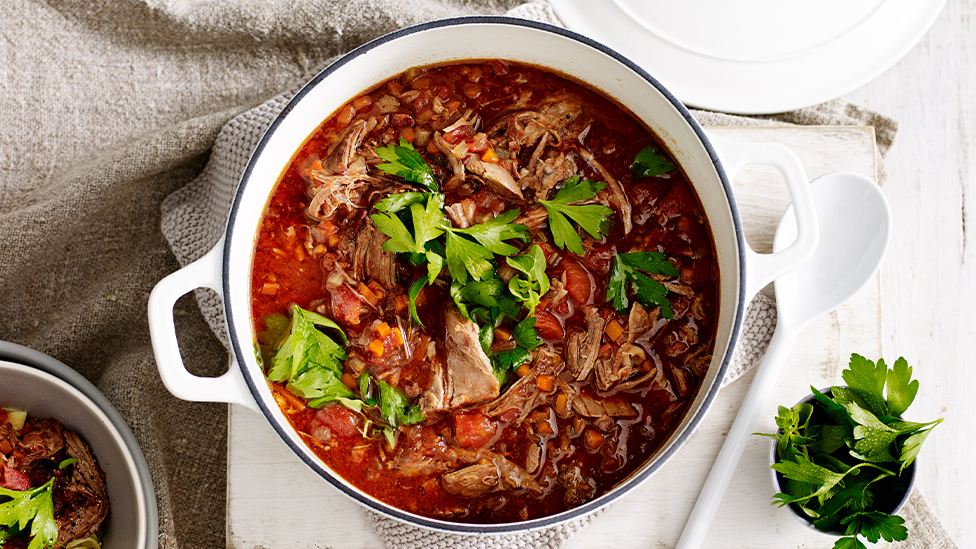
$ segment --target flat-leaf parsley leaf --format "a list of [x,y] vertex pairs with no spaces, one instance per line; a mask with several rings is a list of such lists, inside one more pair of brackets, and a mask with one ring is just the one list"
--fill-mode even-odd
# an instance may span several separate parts
[[660,306],[662,317],[670,319],[674,316],[667,296],[668,290],[664,285],[644,273],[649,273],[672,277],[680,276],[677,268],[669,261],[664,253],[652,251],[629,253],[615,253],[608,284],[606,298],[618,311],[623,312],[629,308],[628,281],[637,301],[647,307]]
[[416,151],[411,143],[401,137],[399,146],[391,144],[385,147],[375,147],[376,154],[381,158],[389,162],[377,165],[377,168],[387,173],[401,177],[405,180],[419,184],[435,193],[439,193],[439,187],[432,169],[420,153]]
[[552,200],[538,200],[547,211],[554,243],[561,249],[566,249],[578,255],[583,255],[582,241],[577,231],[570,223],[570,219],[595,239],[599,239],[604,234],[608,218],[614,211],[601,204],[575,204],[575,203],[592,199],[606,187],[606,183],[589,180],[581,180],[580,176],[574,175],[564,181],[564,185],[558,191]]
[[0,528],[0,535],[7,529],[12,528],[22,531],[30,524],[30,534],[32,538],[27,549],[46,549],[54,546],[58,536],[58,527],[53,515],[53,487],[54,477],[42,486],[23,491],[0,488],[0,500],[10,498],[5,501],[0,502]]
[[639,152],[634,161],[632,167],[632,172],[635,178],[646,178],[666,173],[678,167],[665,156],[664,156],[656,146],[652,145],[647,145]]

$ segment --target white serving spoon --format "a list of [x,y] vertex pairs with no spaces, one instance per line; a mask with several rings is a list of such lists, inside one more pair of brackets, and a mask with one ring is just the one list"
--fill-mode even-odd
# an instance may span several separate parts
[[[694,549],[700,547],[751,434],[754,430],[795,338],[808,323],[843,304],[861,289],[877,271],[885,254],[890,237],[891,217],[887,202],[880,188],[870,179],[852,172],[832,172],[811,182],[821,233],[819,246],[812,258],[794,271],[779,277],[774,283],[777,306],[777,325],[747,394],[680,537],[675,549]],[[774,240],[774,251],[787,247],[796,237],[795,217],[791,205],[780,220]]]

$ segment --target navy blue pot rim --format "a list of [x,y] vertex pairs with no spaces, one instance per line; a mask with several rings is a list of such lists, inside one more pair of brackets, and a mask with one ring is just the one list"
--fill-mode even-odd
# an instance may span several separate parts
[[[505,533],[543,528],[578,518],[604,507],[638,486],[672,457],[690,437],[717,395],[739,337],[745,311],[746,272],[745,239],[730,181],[715,149],[699,124],[684,105],[656,79],[635,63],[609,47],[568,29],[541,22],[504,16],[468,16],[443,19],[410,26],[379,37],[352,50],[321,71],[300,89],[271,123],[252,153],[246,166],[229,213],[222,263],[223,275],[222,284],[224,295],[231,295],[229,279],[231,241],[237,236],[234,230],[241,202],[255,164],[272,136],[284,119],[310,90],[341,67],[379,46],[408,35],[444,27],[481,24],[513,25],[541,30],[574,40],[608,55],[648,82],[676,108],[704,147],[719,176],[731,212],[738,249],[740,277],[737,306],[729,344],[719,370],[700,407],[684,430],[666,452],[654,457],[653,462],[625,480],[615,488],[612,498],[603,497],[555,515],[516,523],[480,524],[476,525],[435,520],[409,513],[372,498],[339,480],[332,471],[308,455],[307,448],[301,447],[290,439],[290,426],[268,421],[280,437],[299,458],[322,478],[347,495],[377,512],[423,527],[460,533]],[[242,333],[250,341],[250,326],[240,331],[233,321],[234,316],[230,299],[223,299],[232,349],[237,357],[244,357],[246,351],[240,344]],[[265,384],[259,384],[241,368],[245,382],[265,418],[271,418],[272,411],[259,396],[268,389]],[[240,236],[249,240],[254,236],[249,232]]]
[[[917,459],[897,478],[907,480],[905,487],[905,492],[889,513],[894,516],[906,505],[914,487],[917,476]],[[833,536],[845,536],[846,532],[834,531],[824,531],[816,528],[808,518],[800,512],[794,504],[784,506],[796,520],[817,532]],[[785,477],[770,467],[770,474],[773,486],[777,493],[786,491],[781,487]],[[770,465],[780,461],[778,454],[778,439],[772,439],[769,457]],[[811,393],[795,404],[809,403],[816,406],[815,394]],[[821,393],[828,396],[832,395],[832,386],[817,390]],[[847,387],[842,385],[836,385],[840,387]],[[781,429],[776,432],[781,434]]]
[[108,398],[83,376],[65,364],[50,356],[28,347],[7,341],[0,341],[0,359],[28,366],[52,375],[66,382],[81,392],[94,403],[108,418],[123,440],[132,458],[138,474],[138,482],[146,500],[146,549],[157,549],[159,533],[158,509],[154,486],[145,456],[128,424]]

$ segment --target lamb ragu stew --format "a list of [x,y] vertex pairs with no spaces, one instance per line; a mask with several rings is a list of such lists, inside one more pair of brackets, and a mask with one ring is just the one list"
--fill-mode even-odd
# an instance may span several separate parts
[[586,87],[545,69],[497,60],[413,68],[353,99],[324,121],[291,160],[269,200],[256,240],[251,283],[252,314],[263,367],[280,409],[312,451],[343,479],[383,502],[418,515],[456,522],[507,523],[553,515],[599,497],[643,465],[673,430],[694,397],[711,362],[718,300],[718,272],[707,221],[691,185],[651,132],[628,111]]
[[58,419],[29,417],[26,411],[0,407],[0,546],[4,549],[45,549],[50,548],[99,549],[109,506],[105,475],[100,468],[89,446],[75,433],[67,429]]

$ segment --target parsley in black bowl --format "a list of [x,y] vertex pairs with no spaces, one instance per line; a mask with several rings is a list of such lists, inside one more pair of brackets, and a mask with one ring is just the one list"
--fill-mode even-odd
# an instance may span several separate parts
[[881,358],[876,363],[853,353],[849,367],[841,373],[846,384],[821,391],[811,387],[812,394],[791,408],[780,406],[776,420],[779,431],[771,437],[776,439],[771,452],[773,482],[779,492],[772,503],[781,507],[787,506],[798,519],[825,533],[841,536],[834,545],[835,549],[865,548],[862,538],[874,543],[883,538],[888,542],[908,539],[904,519],[896,515],[907,501],[915,480],[915,459],[925,438],[942,419],[926,423],[904,421],[901,417],[915,398],[919,384],[911,378],[912,368],[900,357],[889,370]]

